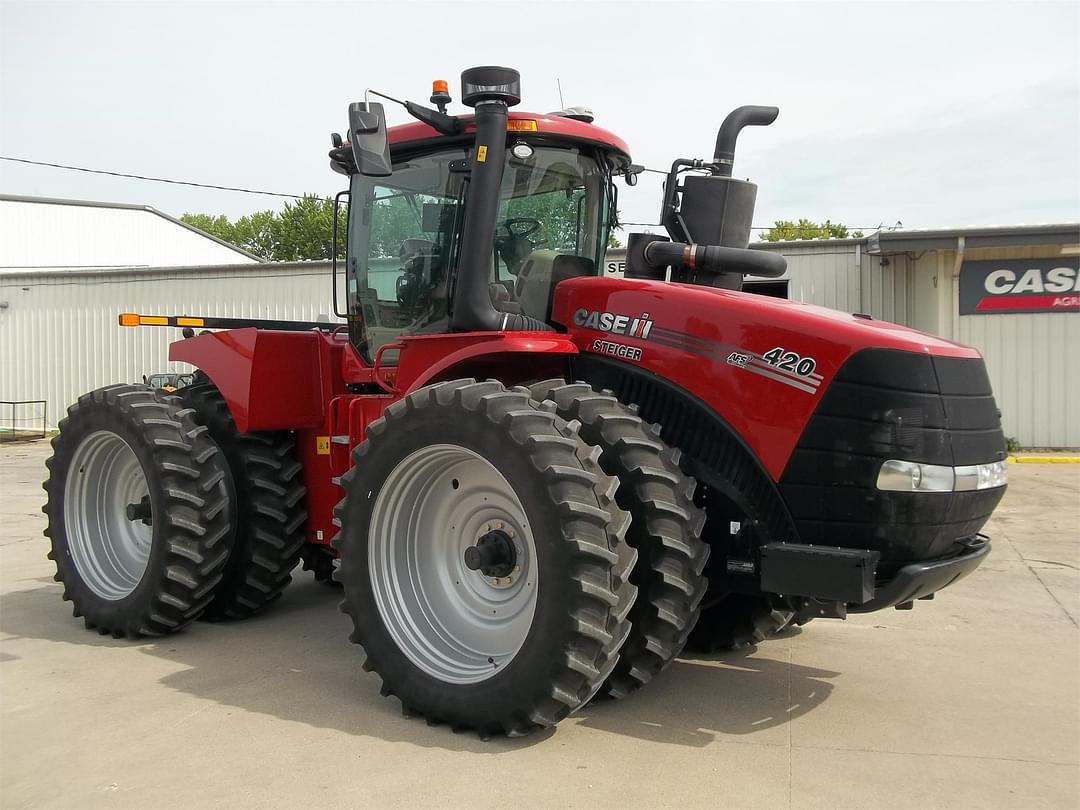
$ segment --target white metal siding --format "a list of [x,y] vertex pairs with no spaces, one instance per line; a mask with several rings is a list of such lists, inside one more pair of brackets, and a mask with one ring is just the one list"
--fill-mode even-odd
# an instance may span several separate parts
[[0,302],[8,305],[0,310],[0,400],[46,399],[48,406],[48,421],[51,428],[80,394],[114,382],[140,382],[145,373],[191,370],[184,364],[167,362],[167,344],[181,337],[179,329],[158,327],[122,328],[117,325],[118,313],[225,316],[315,321],[331,310],[330,274],[327,263],[304,265],[250,265],[176,272],[0,277]]
[[911,262],[906,255],[881,257],[868,255],[861,245],[843,242],[833,245],[816,241],[813,245],[785,245],[779,249],[788,261],[788,269],[784,276],[789,282],[789,298],[844,311],[868,314],[875,318],[905,324],[909,323],[912,275]]
[[[958,315],[955,283],[948,286],[952,315],[950,329],[944,336],[978,349],[984,356],[1000,410],[1005,434],[1016,439],[1025,447],[1080,447],[1080,313],[1008,313],[984,315]],[[1060,246],[967,250],[964,260],[1039,258],[1053,258],[1061,255]],[[940,260],[943,278],[950,277],[955,261],[955,251],[941,251]]]
[[861,282],[856,245],[822,245],[812,247],[785,249],[782,254],[788,259],[788,269],[783,278],[788,279],[788,295],[790,299],[824,306],[849,312],[860,311]]

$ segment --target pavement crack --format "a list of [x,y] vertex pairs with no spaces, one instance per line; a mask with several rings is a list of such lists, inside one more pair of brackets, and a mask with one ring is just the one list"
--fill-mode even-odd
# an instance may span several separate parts
[[1031,562],[1045,562],[1038,560],[1030,560],[1017,550],[1017,552],[1024,564],[1051,598],[1058,606],[1074,627],[1080,628],[1080,624],[1053,592],[1039,575],[1038,571],[1031,565]]
[[1030,559],[1024,558],[1025,562],[1030,562],[1039,563],[1047,565],[1066,567],[1075,570],[1080,570],[1080,567],[1065,562],[1036,559]]
[[1046,584],[1039,575],[1036,569],[1031,566],[1025,558],[1025,564],[1051,598],[1059,607],[1074,627],[1080,628],[1080,624],[1077,620]]
[[[1013,550],[1050,597],[1074,627],[1080,628],[1080,624],[1053,592],[1039,575],[1037,571],[1031,564],[1031,562],[1047,562],[1038,560],[1028,560],[1016,546],[1009,537],[1007,533],[1003,532],[1002,535],[1005,541]],[[1060,565],[1066,565],[1068,564],[1058,563]]]

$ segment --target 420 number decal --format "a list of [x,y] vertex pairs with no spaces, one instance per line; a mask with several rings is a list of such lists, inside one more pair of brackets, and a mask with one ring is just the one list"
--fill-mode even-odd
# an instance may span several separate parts
[[802,356],[795,352],[789,351],[781,347],[775,347],[762,355],[763,359],[771,365],[783,370],[791,372],[804,377],[813,374],[816,368],[816,362],[812,357]]

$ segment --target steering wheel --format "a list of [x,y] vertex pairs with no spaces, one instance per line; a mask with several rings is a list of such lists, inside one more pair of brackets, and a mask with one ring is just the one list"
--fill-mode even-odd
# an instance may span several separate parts
[[542,222],[536,218],[522,217],[516,218],[508,218],[501,223],[501,227],[505,228],[509,237],[516,238],[526,238],[537,232],[542,226]]

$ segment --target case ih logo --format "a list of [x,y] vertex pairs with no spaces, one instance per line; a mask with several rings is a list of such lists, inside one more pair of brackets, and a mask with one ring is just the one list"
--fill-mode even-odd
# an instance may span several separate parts
[[1055,259],[1038,259],[966,261],[962,264],[959,282],[959,314],[990,314],[1006,312],[1080,312],[1080,258],[1059,258]]
[[575,325],[589,329],[606,332],[610,334],[647,339],[654,324],[647,312],[638,317],[603,311],[591,311],[583,308],[576,310],[574,317]]

